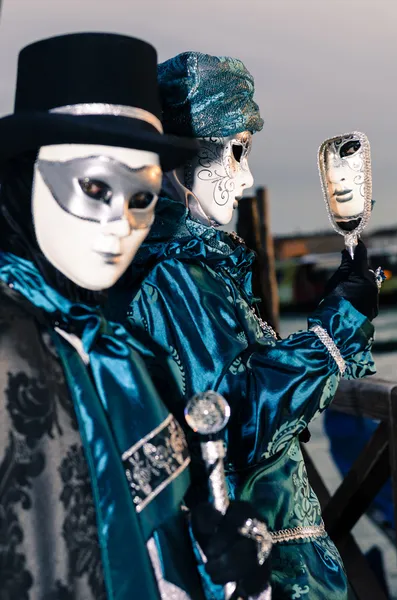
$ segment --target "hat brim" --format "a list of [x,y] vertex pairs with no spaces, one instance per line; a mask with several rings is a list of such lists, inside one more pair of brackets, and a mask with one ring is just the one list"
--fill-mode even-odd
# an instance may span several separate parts
[[43,146],[59,144],[89,144],[131,148],[153,152],[159,155],[162,169],[166,172],[182,165],[197,152],[198,146],[196,140],[161,134],[150,124],[142,120],[116,116],[100,115],[75,115],[35,111],[15,113],[0,119],[0,163],[26,152],[35,150]]

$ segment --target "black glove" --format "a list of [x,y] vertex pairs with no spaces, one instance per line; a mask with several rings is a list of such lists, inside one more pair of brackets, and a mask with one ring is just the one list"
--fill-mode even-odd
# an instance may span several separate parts
[[263,522],[263,518],[248,502],[232,501],[224,516],[209,503],[202,503],[192,510],[192,529],[195,537],[207,559],[205,569],[215,584],[224,585],[229,582],[237,582],[237,588],[232,598],[255,596],[265,590],[269,582],[270,574],[270,562],[268,557],[262,565],[259,564],[257,542],[242,535],[238,530],[244,525],[248,519],[256,519]]
[[371,321],[377,316],[379,305],[379,293],[374,274],[369,268],[366,248],[363,242],[359,240],[354,252],[354,258],[353,260],[347,250],[342,250],[342,258],[341,265],[327,283],[325,289],[325,297],[339,296],[347,300],[361,313]]

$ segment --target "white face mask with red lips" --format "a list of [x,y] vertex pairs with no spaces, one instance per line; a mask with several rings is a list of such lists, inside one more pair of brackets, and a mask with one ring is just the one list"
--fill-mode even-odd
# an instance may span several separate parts
[[193,217],[206,225],[221,226],[229,223],[244,191],[252,186],[254,181],[248,163],[248,158],[252,144],[252,134],[248,131],[222,138],[199,138],[200,148],[196,156],[177,172],[178,177],[189,191],[187,200],[189,209]]
[[57,269],[75,283],[85,289],[97,291],[106,289],[114,285],[128,267],[149,232],[154,219],[154,211],[161,185],[162,172],[157,154],[141,150],[93,145],[66,144],[41,147],[35,164],[32,194],[32,212],[37,241],[44,255]]

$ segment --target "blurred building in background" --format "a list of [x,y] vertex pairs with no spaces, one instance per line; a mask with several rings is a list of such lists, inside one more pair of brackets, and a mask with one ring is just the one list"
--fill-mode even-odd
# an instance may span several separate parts
[[[331,230],[314,234],[274,237],[274,244],[277,276],[280,304],[284,309],[289,308],[293,310],[305,309],[316,305],[324,290],[325,283],[339,265],[341,257],[340,252],[343,247],[343,238]],[[363,239],[368,249],[369,258],[372,268],[377,268],[380,264],[387,275],[387,279],[381,288],[381,303],[395,302],[397,298],[397,227],[380,229],[364,235]]]

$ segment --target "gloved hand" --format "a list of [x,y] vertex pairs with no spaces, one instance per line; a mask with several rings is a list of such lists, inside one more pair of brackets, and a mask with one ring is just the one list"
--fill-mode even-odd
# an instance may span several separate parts
[[342,258],[341,265],[327,283],[325,289],[325,297],[339,296],[349,301],[357,310],[371,321],[377,316],[379,305],[379,293],[374,274],[369,268],[366,247],[360,239],[355,249],[354,259],[353,260],[347,250],[342,250]]
[[270,576],[270,563],[268,557],[261,565],[258,553],[259,546],[257,540],[243,536],[238,530],[245,525],[247,519],[255,519],[263,523],[263,519],[249,502],[232,501],[224,516],[209,503],[202,503],[192,510],[191,516],[193,533],[207,559],[205,569],[215,584],[224,585],[229,582],[237,582],[237,588],[231,599],[240,597],[245,598],[258,595],[267,588]]

